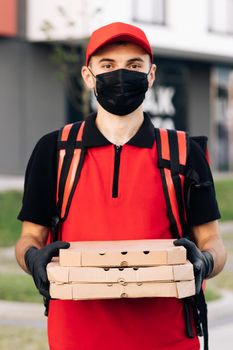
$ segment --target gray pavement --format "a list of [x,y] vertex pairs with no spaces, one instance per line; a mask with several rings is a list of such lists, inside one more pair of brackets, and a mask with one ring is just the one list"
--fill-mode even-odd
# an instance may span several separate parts
[[21,176],[0,175],[0,191],[15,190],[22,190],[23,188],[24,182],[24,178]]
[[223,291],[223,298],[217,301],[210,302],[208,306],[209,332],[209,338],[210,350],[232,350],[233,346],[232,344],[233,324],[233,293],[228,291]]
[[233,345],[232,344],[233,324],[233,322],[224,326],[218,327],[218,328],[214,330],[214,332],[211,331],[210,336],[210,350],[220,350],[218,349],[227,350],[232,350]]
[[32,303],[15,302],[7,301],[0,301],[0,325],[18,325],[31,328],[33,327],[41,329],[46,328],[47,324],[47,317],[43,316],[44,308],[42,304]]

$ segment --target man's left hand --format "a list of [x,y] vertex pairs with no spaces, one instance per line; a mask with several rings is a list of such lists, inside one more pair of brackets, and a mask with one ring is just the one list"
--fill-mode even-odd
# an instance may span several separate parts
[[214,265],[214,261],[212,256],[210,252],[206,251],[202,251],[197,247],[195,243],[186,238],[181,238],[174,241],[174,245],[177,246],[183,246],[186,248],[187,252],[187,259],[193,264],[195,280],[195,284],[196,294],[199,294],[201,290],[203,280],[209,277],[211,273],[213,270]]

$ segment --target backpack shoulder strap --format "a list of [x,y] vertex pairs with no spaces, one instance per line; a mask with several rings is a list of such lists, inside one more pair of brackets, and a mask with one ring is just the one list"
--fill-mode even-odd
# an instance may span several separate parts
[[[48,243],[54,242],[60,239],[60,223],[64,221],[67,217],[72,199],[80,174],[84,159],[85,150],[82,144],[82,140],[83,130],[85,123],[84,121],[71,124],[68,124],[61,128],[58,135],[57,146],[57,180],[56,197],[57,215],[52,218],[51,228]],[[50,299],[44,297],[44,304],[45,308],[44,315],[48,317],[48,314]]]
[[57,149],[58,149],[57,183],[56,200],[57,204],[57,208],[59,219],[62,223],[65,220],[68,214],[74,192],[79,179],[84,159],[85,151],[83,146],[82,141],[83,130],[85,123],[84,121],[66,125],[59,132]]
[[155,130],[158,154],[158,166],[160,169],[162,179],[163,189],[167,206],[167,212],[169,219],[172,233],[174,238],[178,238],[187,235],[187,225],[186,212],[184,202],[184,178],[186,166],[188,150],[188,135],[186,132],[173,130],[162,129],[156,128]]

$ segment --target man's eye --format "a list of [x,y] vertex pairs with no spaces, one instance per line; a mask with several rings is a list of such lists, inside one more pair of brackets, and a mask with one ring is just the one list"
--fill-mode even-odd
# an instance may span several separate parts
[[102,67],[106,69],[111,69],[112,67],[112,65],[110,64],[104,64]]
[[137,64],[131,64],[129,67],[129,69],[140,69],[141,67],[141,65]]

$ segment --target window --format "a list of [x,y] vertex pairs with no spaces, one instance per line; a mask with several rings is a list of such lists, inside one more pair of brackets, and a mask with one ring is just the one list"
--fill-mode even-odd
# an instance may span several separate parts
[[209,0],[208,7],[209,5],[209,30],[213,32],[227,34],[233,34],[233,22],[232,18],[233,10],[233,0]]
[[133,3],[133,19],[135,22],[139,22],[148,24],[152,24],[165,25],[165,0],[135,0],[131,3]]
[[212,111],[211,115],[212,123],[212,145],[213,157],[212,162],[216,170],[221,171],[233,171],[233,67],[229,66],[216,66],[212,68],[211,75],[211,101]]

